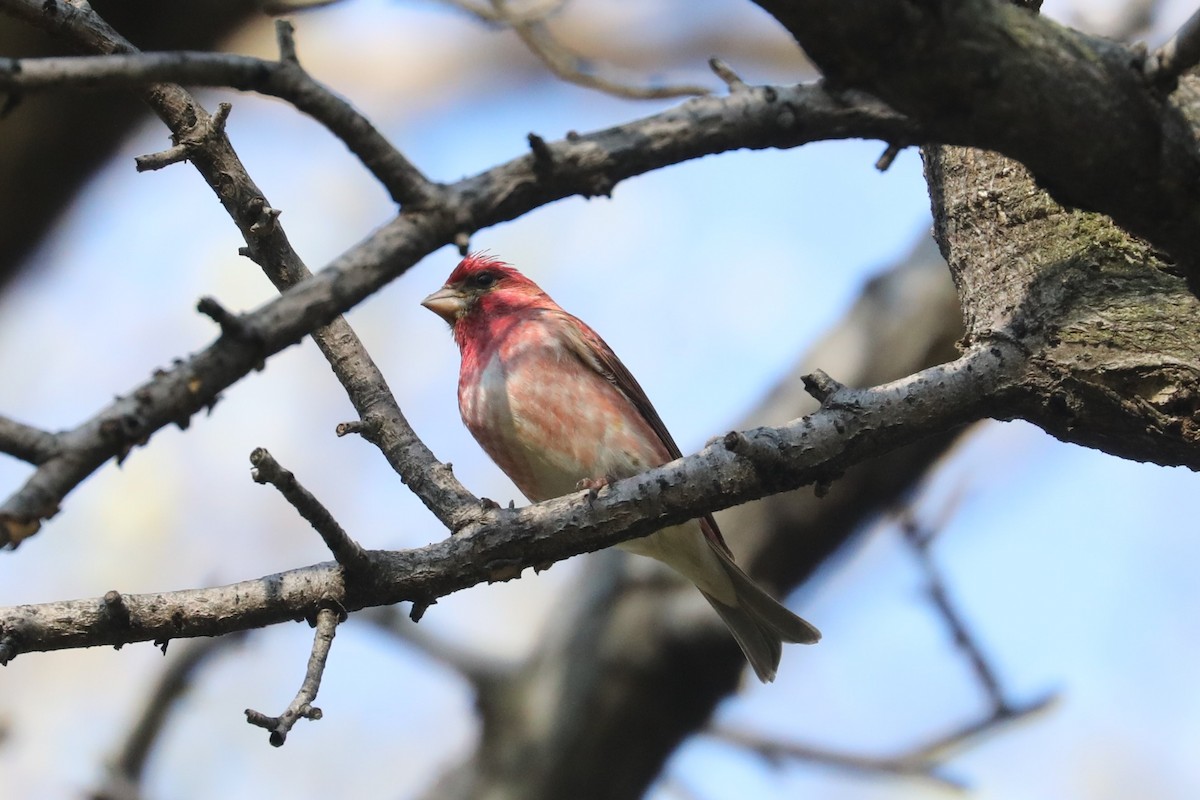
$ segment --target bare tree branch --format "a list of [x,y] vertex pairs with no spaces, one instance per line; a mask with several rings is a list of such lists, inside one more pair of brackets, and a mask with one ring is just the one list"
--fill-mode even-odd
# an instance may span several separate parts
[[777,765],[787,758],[829,766],[858,773],[911,777],[929,780],[946,788],[961,791],[969,788],[962,781],[945,774],[941,769],[952,752],[968,747],[987,735],[994,734],[998,729],[1029,718],[1046,709],[1054,701],[1052,696],[1031,703],[991,710],[976,720],[956,728],[930,742],[893,756],[874,756],[844,752],[795,742],[787,742],[752,732],[719,725],[702,733],[755,751],[769,762]]
[[312,705],[317,696],[332,644],[342,613],[330,608],[322,608],[316,616],[314,640],[304,679],[296,695],[282,714],[277,717],[270,717],[252,709],[247,709],[245,713],[248,723],[267,729],[270,733],[269,741],[272,746],[281,747],[286,741],[287,735],[299,719],[319,720],[322,716],[321,710]]
[[331,602],[349,611],[407,600],[423,603],[484,581],[511,579],[528,566],[548,564],[580,553],[597,550],[721,508],[827,478],[864,459],[986,416],[993,397],[1009,390],[1023,369],[1023,359],[1014,347],[999,343],[972,350],[960,359],[869,390],[841,389],[828,398],[819,412],[779,428],[762,428],[731,434],[701,452],[599,490],[570,495],[519,509],[479,509],[479,519],[455,536],[413,551],[368,551],[369,566],[353,579],[329,562],[227,586],[121,597],[119,615],[103,600],[70,601],[0,609],[0,665],[18,653],[219,634],[259,627],[309,615]]
[[362,547],[342,529],[329,511],[295,479],[293,473],[281,467],[265,448],[257,448],[251,453],[250,460],[254,468],[252,475],[257,483],[271,483],[297,511],[318,532],[338,563],[350,573],[360,572],[367,567],[367,556]]
[[860,774],[918,778],[930,781],[944,788],[961,791],[967,788],[962,782],[939,772],[940,764],[920,757],[919,753],[890,756],[874,756],[838,751],[823,747],[787,741],[728,726],[714,726],[701,734],[753,751],[775,767],[788,760],[802,761],[836,768]]

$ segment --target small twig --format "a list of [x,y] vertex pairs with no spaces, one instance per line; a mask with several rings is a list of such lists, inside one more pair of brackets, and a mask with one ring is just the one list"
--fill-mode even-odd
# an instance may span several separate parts
[[223,335],[239,341],[249,341],[259,337],[254,336],[250,326],[239,316],[228,311],[214,298],[206,296],[200,299],[197,304],[196,310],[216,322],[221,329]]
[[335,436],[342,437],[352,434],[362,434],[365,430],[365,424],[360,420],[353,420],[344,422],[338,424],[335,429]]
[[113,800],[140,796],[138,789],[146,763],[163,730],[176,701],[191,689],[201,666],[219,652],[243,640],[246,632],[239,632],[228,636],[196,639],[183,643],[179,649],[172,648],[172,656],[149,694],[135,723],[130,729],[111,764],[104,787],[92,795],[93,800]]
[[[967,659],[975,676],[988,697],[992,708],[1000,712],[1007,711],[1011,706],[1005,698],[996,672],[983,653],[981,645],[951,601],[944,580],[932,558],[930,548],[936,529],[922,526],[918,521],[910,505],[899,513],[899,525],[906,541],[910,544],[927,582],[927,590],[931,600],[947,627],[954,643]],[[954,493],[939,516],[944,521],[961,500],[961,493]]]
[[726,62],[717,57],[711,57],[708,62],[710,68],[726,85],[731,94],[747,91],[749,87]]
[[246,709],[245,713],[248,723],[266,729],[270,732],[269,742],[273,747],[281,747],[285,742],[288,734],[298,719],[319,720],[322,716],[321,710],[311,704],[317,696],[328,657],[340,618],[339,612],[330,608],[323,608],[318,612],[314,640],[304,679],[295,697],[284,712],[279,717],[270,717],[252,709]]
[[1030,703],[991,709],[983,716],[940,735],[928,742],[893,756],[874,756],[850,753],[792,742],[783,742],[756,734],[717,725],[707,730],[706,734],[750,749],[776,766],[784,759],[801,760],[861,773],[871,773],[927,779],[947,789],[963,791],[968,788],[966,784],[939,771],[952,754],[973,744],[986,735],[994,734],[1001,728],[1023,720],[1048,708],[1056,699],[1052,694]]
[[783,742],[756,734],[723,726],[714,726],[703,732],[704,734],[745,748],[757,754],[770,763],[777,766],[786,759],[798,760],[825,765],[857,773],[878,774],[919,778],[931,781],[945,788],[961,791],[967,787],[961,782],[938,772],[939,763],[931,760],[915,758],[905,755],[897,757],[879,757],[849,753],[792,742]]
[[253,479],[259,483],[271,483],[312,526],[320,535],[338,563],[350,574],[366,569],[369,559],[361,546],[345,532],[326,508],[296,480],[294,474],[281,467],[266,449],[259,447],[250,454]]
[[[659,99],[710,94],[710,90],[705,87],[696,85],[668,85],[653,87],[637,87],[607,78],[592,71],[585,59],[572,52],[553,37],[546,25],[542,15],[531,18],[514,15],[508,10],[508,0],[491,0],[492,14],[484,18],[508,26],[534,55],[556,76],[568,82],[617,96],[634,99]],[[458,7],[473,11],[477,6],[457,3]]]
[[0,415],[0,451],[33,465],[40,465],[55,456],[58,451],[58,437],[51,433]]
[[543,137],[531,131],[527,136],[527,139],[534,157],[534,166],[540,173],[547,174],[552,170],[554,163],[554,154]]
[[991,709],[988,714],[941,735],[935,737],[928,742],[912,749],[904,758],[928,763],[943,762],[955,752],[960,751],[987,735],[996,734],[1001,728],[1024,720],[1051,707],[1057,700],[1057,694],[1051,693],[1033,701],[1017,705],[1009,704]]
[[881,172],[887,171],[903,148],[895,144],[888,144],[886,148],[875,163],[876,169]]
[[276,39],[280,55],[280,62],[299,66],[294,37],[295,29],[293,24],[289,20],[281,19],[275,22]]
[[138,172],[152,171],[185,161],[207,140],[223,135],[226,123],[232,108],[231,103],[220,103],[216,112],[210,117],[206,117],[197,122],[191,131],[180,137],[175,145],[163,151],[135,157],[135,167]]

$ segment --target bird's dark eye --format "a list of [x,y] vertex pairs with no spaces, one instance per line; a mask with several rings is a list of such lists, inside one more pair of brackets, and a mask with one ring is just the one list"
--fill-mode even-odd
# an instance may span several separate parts
[[468,282],[472,288],[481,289],[489,289],[499,280],[499,276],[495,272],[485,271],[472,275]]

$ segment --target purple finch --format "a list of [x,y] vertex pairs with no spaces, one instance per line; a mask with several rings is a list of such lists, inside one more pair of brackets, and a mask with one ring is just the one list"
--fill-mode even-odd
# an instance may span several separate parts
[[[562,309],[532,281],[507,264],[478,253],[462,260],[442,288],[421,303],[449,323],[462,356],[457,398],[463,422],[490,457],[531,501],[540,501],[633,475],[680,457],[681,452],[640,386],[604,341],[587,325]],[[815,643],[820,632],[765,593],[737,566],[711,514],[622,544],[623,549],[664,562],[694,583],[723,620],[761,681],[774,679],[784,642]]]

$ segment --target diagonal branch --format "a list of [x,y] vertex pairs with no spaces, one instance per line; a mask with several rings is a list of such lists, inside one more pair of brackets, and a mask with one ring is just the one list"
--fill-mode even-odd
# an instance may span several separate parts
[[24,652],[214,635],[263,626],[310,615],[333,603],[349,612],[406,600],[423,603],[479,583],[516,577],[525,567],[552,563],[580,553],[597,550],[718,509],[823,480],[863,460],[984,417],[1018,379],[1025,363],[1017,348],[999,343],[974,349],[957,360],[872,389],[839,389],[827,398],[821,410],[783,426],[732,433],[696,454],[593,492],[582,492],[519,509],[488,509],[458,535],[412,551],[368,551],[369,565],[351,581],[335,563],[325,563],[227,586],[144,595],[118,595],[120,601],[84,600],[0,609],[0,664]]
[[323,714],[320,709],[312,705],[317,696],[340,616],[338,611],[323,607],[316,616],[314,640],[304,679],[295,696],[283,713],[277,717],[270,717],[252,709],[246,709],[245,713],[248,723],[270,731],[269,739],[272,746],[280,747],[285,743],[288,733],[299,719],[319,720]]
[[359,543],[349,536],[332,515],[314,496],[297,481],[293,473],[283,468],[265,448],[256,448],[251,454],[250,459],[253,466],[252,478],[259,483],[271,483],[296,510],[318,533],[334,557],[335,561],[349,572],[358,572],[366,567],[367,561],[365,552]]

